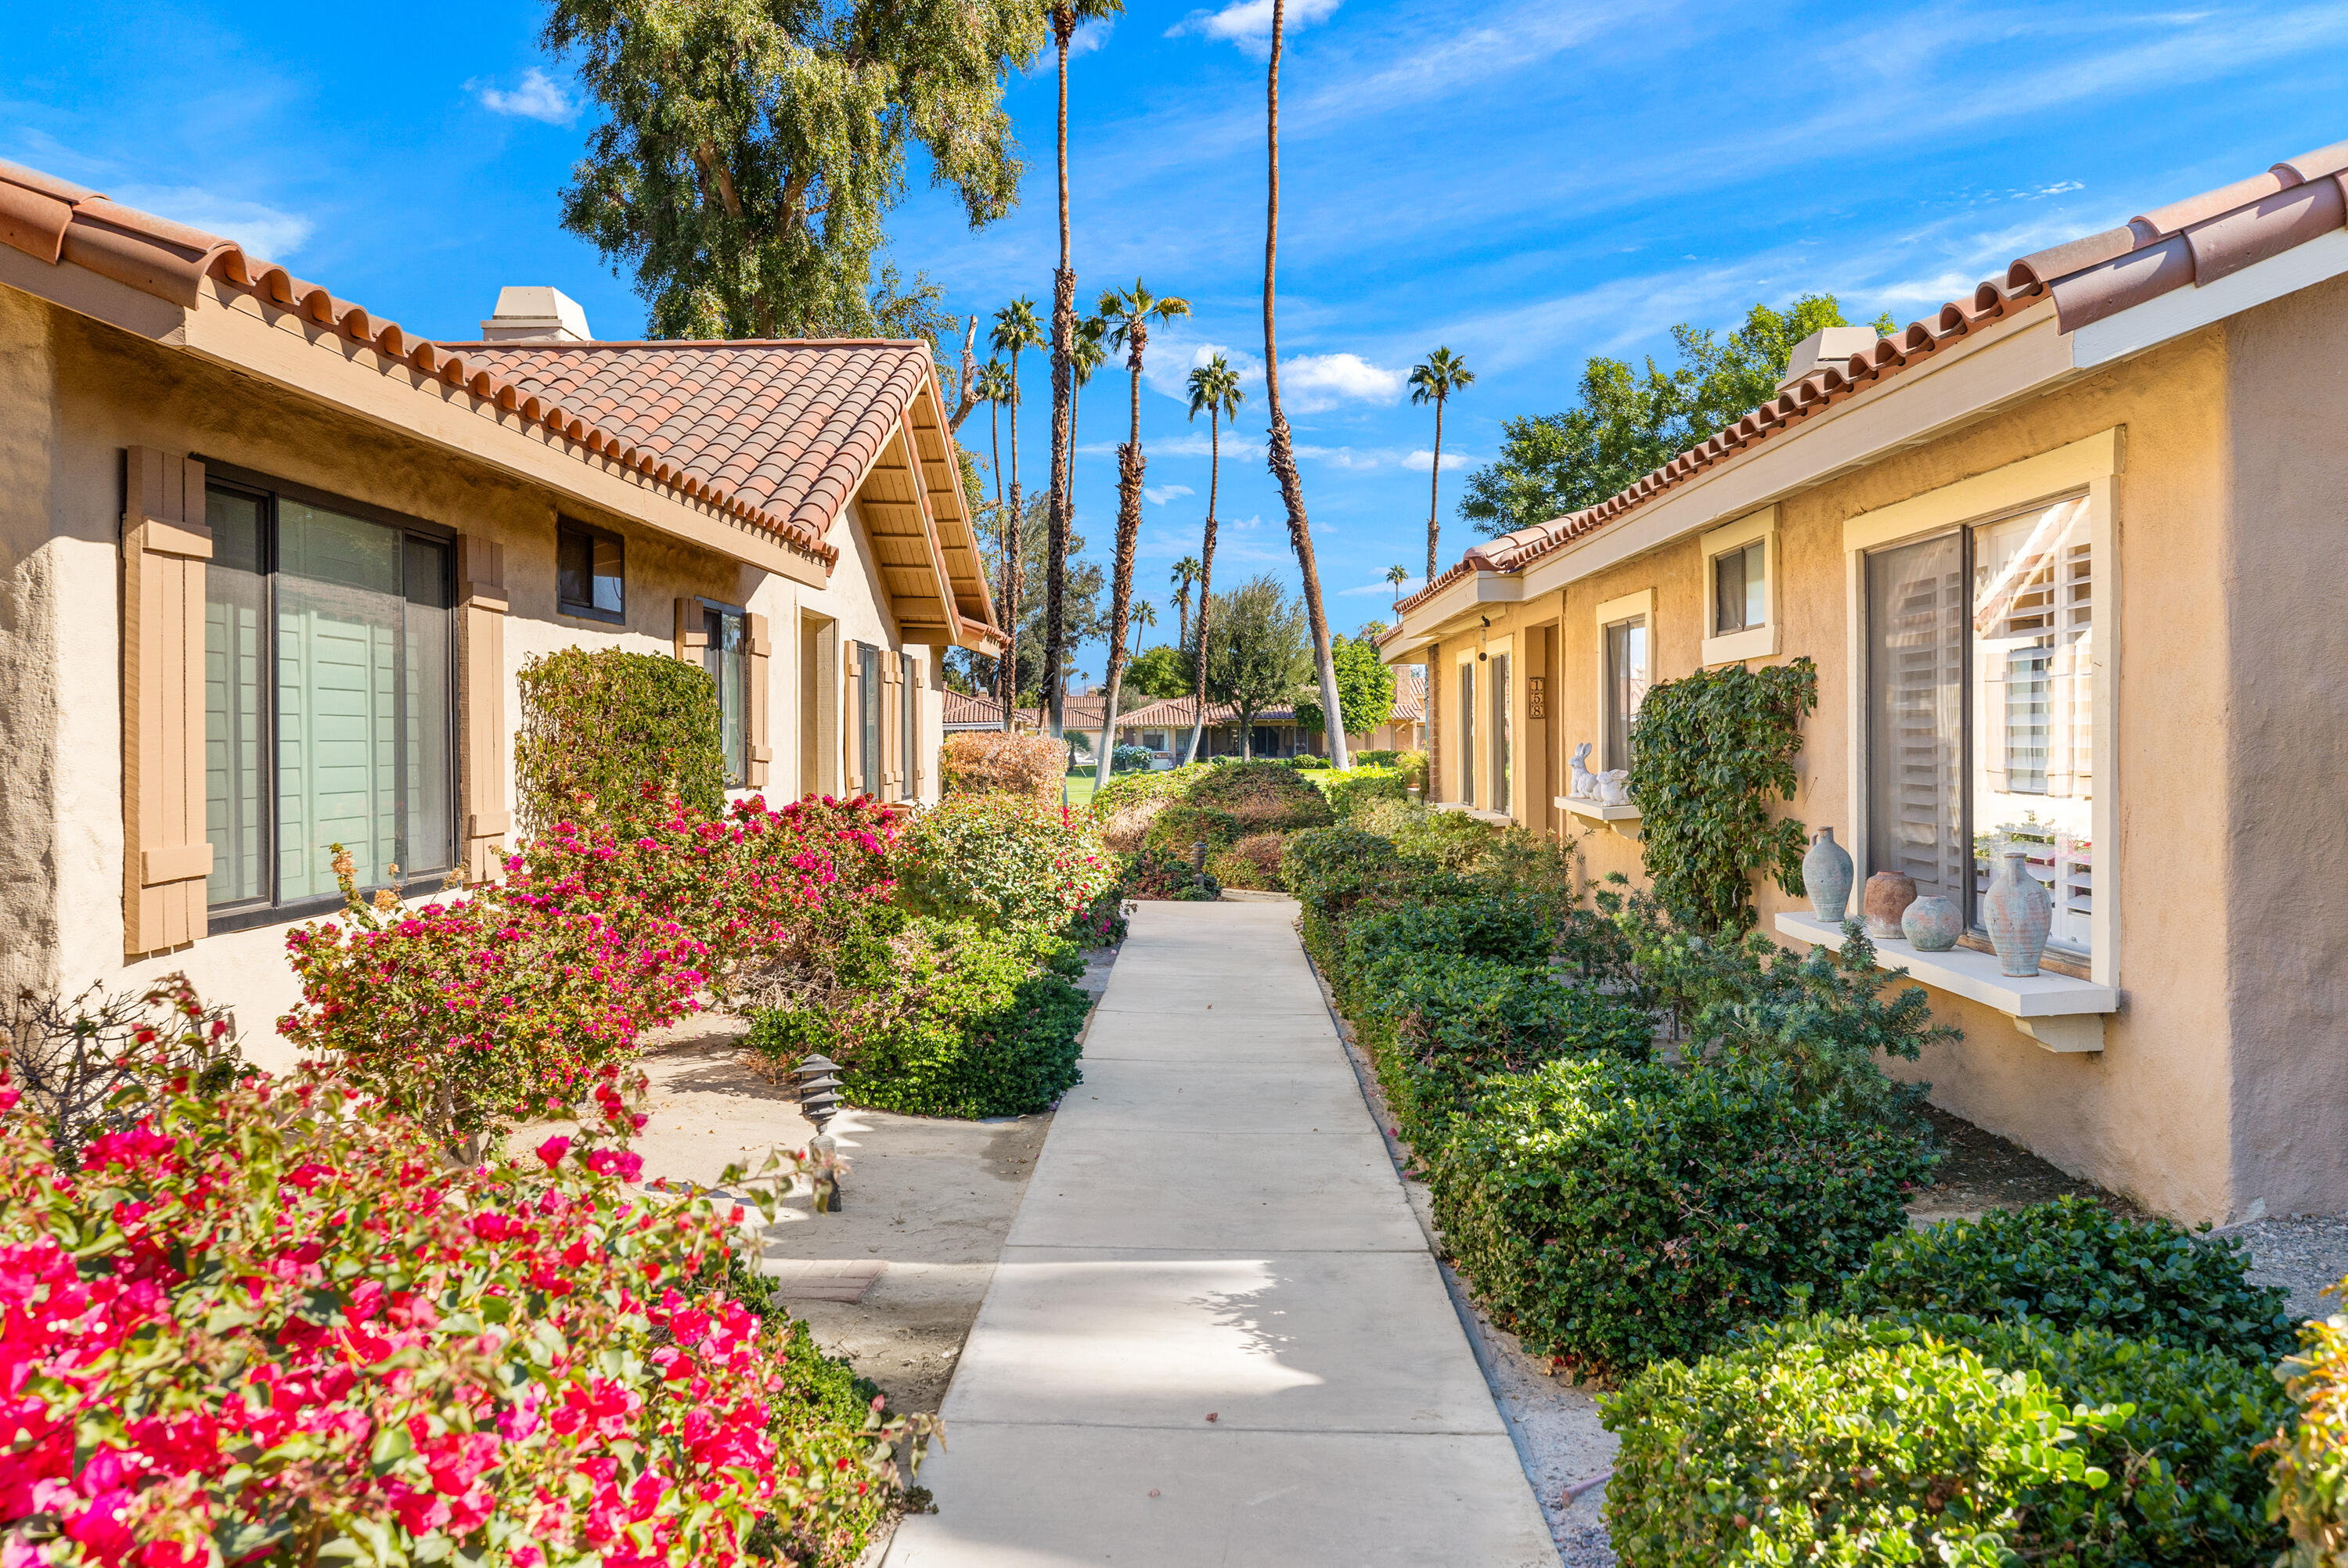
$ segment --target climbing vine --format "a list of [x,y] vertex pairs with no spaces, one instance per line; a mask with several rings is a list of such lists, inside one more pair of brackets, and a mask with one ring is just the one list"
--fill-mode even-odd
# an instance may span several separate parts
[[1705,931],[1742,931],[1753,925],[1752,878],[1772,871],[1781,889],[1798,897],[1806,835],[1801,822],[1770,817],[1771,800],[1794,798],[1803,716],[1817,707],[1817,671],[1810,659],[1799,658],[1786,665],[1752,670],[1741,664],[1657,684],[1648,692],[1632,724],[1630,793],[1643,817],[1644,862],[1656,897],[1682,925]]
[[520,671],[521,723],[516,744],[517,804],[526,835],[538,835],[579,812],[581,796],[592,797],[603,813],[626,812],[642,798],[644,784],[663,783],[685,803],[714,815],[723,806],[724,758],[715,681],[703,668],[665,655],[571,647],[533,659]]

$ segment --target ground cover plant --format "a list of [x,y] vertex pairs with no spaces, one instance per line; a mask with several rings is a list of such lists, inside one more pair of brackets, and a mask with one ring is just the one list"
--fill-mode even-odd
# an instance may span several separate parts
[[[850,1563],[899,1482],[891,1450],[913,1429],[826,1395],[812,1399],[780,1317],[758,1318],[717,1282],[736,1211],[635,1189],[633,1084],[608,1066],[575,1108],[581,1130],[520,1156],[450,1164],[435,1132],[386,1105],[334,1065],[207,1091],[161,1061],[122,1097],[136,1120],[88,1143],[77,1172],[59,1166],[41,1119],[0,1089],[0,1192],[9,1214],[8,1291],[0,1307],[9,1451],[0,1498],[12,1522],[9,1560],[154,1564],[231,1562],[289,1568],[323,1562],[692,1564],[743,1561],[761,1545],[806,1563]],[[201,1010],[178,996],[158,1035],[200,1026]]]

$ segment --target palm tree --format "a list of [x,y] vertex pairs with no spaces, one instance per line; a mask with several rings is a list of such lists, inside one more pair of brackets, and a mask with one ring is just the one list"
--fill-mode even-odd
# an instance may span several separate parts
[[[1001,360],[991,359],[976,372],[972,383],[972,395],[990,406],[990,438],[994,490],[992,514],[999,562],[1017,547],[1006,522],[1000,447],[1000,410],[1004,404],[1016,404],[1017,386]],[[998,593],[998,620],[1009,636],[1010,608],[1004,595]]]
[[1280,399],[1274,310],[1279,201],[1279,77],[1284,31],[1284,0],[1272,0],[1267,96],[1268,197],[1262,306],[1267,401],[1270,421],[1267,463],[1281,489],[1288,521],[1291,542],[1298,559],[1318,670],[1331,767],[1342,771],[1349,766],[1331,642],[1307,517],[1289,429]]
[[997,683],[1004,708],[1003,730],[1011,733],[1017,694],[1016,632],[1018,608],[1020,524],[1023,500],[1018,476],[1016,427],[1018,357],[1024,348],[1043,346],[1043,338],[1032,299],[1022,296],[996,312],[989,345],[995,354],[1009,354],[1008,381],[1012,449],[1009,513],[1004,522],[1003,559],[1004,584],[1002,600],[1004,614],[1004,650]]
[[[1068,410],[1071,430],[1076,430],[1082,389],[1107,355],[1107,323],[1097,316],[1078,322],[1071,350]],[[1065,589],[1066,542],[1073,538],[1073,445],[1067,459],[1072,487],[1065,500],[1066,526],[1057,537],[1059,568],[1052,569],[1047,558],[1046,661],[1055,665],[1073,660],[1073,651],[1065,647],[1065,615],[1052,613],[1049,607]],[[1048,721],[1056,735],[1060,734],[1063,701],[1059,687],[1056,685]]]
[[[1053,414],[1047,542],[1045,635],[1048,669],[1060,649],[1064,631],[1064,596],[1067,545],[1072,525],[1072,474],[1076,323],[1071,246],[1071,215],[1068,178],[1067,78],[1073,36],[1081,23],[1121,14],[1124,0],[1048,0],[1048,11],[1057,51],[1056,140],[1059,249],[1052,317]],[[1058,682],[1051,682],[1050,731],[1056,738],[1063,733],[1063,708]]]
[[1147,600],[1138,600],[1132,605],[1130,616],[1133,631],[1133,650],[1128,651],[1128,657],[1138,649],[1141,640],[1140,632],[1146,629],[1154,629],[1157,622],[1157,614],[1151,602]]
[[1395,613],[1399,617],[1399,590],[1401,584],[1408,579],[1409,573],[1406,567],[1398,563],[1388,568],[1384,579],[1393,590]]
[[1111,746],[1126,662],[1125,647],[1134,557],[1142,515],[1145,464],[1140,437],[1140,397],[1144,357],[1151,322],[1170,323],[1191,313],[1187,300],[1153,295],[1138,278],[1130,291],[1108,290],[1100,296],[1097,312],[1108,324],[1108,343],[1126,350],[1130,379],[1130,419],[1128,441],[1119,452],[1119,505],[1112,587],[1108,669],[1105,685],[1103,747],[1097,765],[1097,788],[1108,783]]
[[1192,641],[1196,709],[1185,764],[1196,761],[1204,728],[1207,640],[1210,601],[1211,572],[1216,538],[1220,464],[1219,425],[1233,418],[1246,397],[1239,376],[1223,354],[1217,352],[1206,364],[1192,369],[1188,379],[1189,418],[1207,413],[1210,421],[1210,488],[1203,531],[1202,559],[1198,569],[1199,611]]
[[1189,645],[1189,614],[1192,589],[1199,579],[1201,569],[1197,558],[1186,556],[1173,565],[1169,579],[1175,589],[1175,600],[1179,616],[1178,647],[1187,649]]
[[1436,411],[1435,440],[1431,467],[1430,508],[1427,533],[1427,578],[1430,582],[1438,572],[1438,502],[1444,411],[1448,395],[1474,383],[1475,374],[1446,347],[1439,347],[1429,354],[1426,362],[1415,367],[1409,379],[1414,405],[1434,404]]

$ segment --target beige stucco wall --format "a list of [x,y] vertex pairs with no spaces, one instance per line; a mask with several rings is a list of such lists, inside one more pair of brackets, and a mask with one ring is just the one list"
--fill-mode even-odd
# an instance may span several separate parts
[[[0,738],[7,742],[0,774],[0,986],[76,990],[94,980],[118,989],[185,969],[207,997],[234,1008],[254,1060],[283,1067],[291,1053],[270,1031],[297,994],[283,956],[285,925],[211,936],[177,952],[123,964],[119,548],[122,450],[137,445],[196,455],[415,518],[502,546],[510,610],[504,626],[505,800],[513,804],[510,737],[520,718],[516,676],[530,658],[572,644],[670,652],[678,596],[703,596],[768,616],[774,631],[768,681],[769,795],[787,799],[799,793],[798,615],[803,609],[836,621],[836,635],[899,647],[895,623],[875,586],[870,541],[853,513],[832,532],[842,556],[828,587],[814,589],[615,516],[566,501],[561,510],[625,536],[626,623],[621,627],[561,614],[555,597],[556,497],[489,465],[310,403],[294,394],[0,288]],[[933,650],[915,646],[928,754],[939,735]],[[923,767],[926,790],[935,795],[934,764]]]
[[[2247,372],[2230,369],[2229,329],[2210,328],[1779,503],[1778,656],[1808,655],[1818,667],[1819,705],[1806,725],[1797,798],[1777,811],[1852,842],[1848,753],[1859,695],[1850,663],[1845,521],[1859,515],[2123,425],[2127,465],[2116,488],[2117,563],[2097,562],[2098,622],[2119,602],[2117,766],[2118,842],[2097,846],[2098,896],[2119,900],[2121,1002],[2100,1054],[2051,1053],[1994,1010],[1934,991],[1936,1011],[1965,1038],[1896,1071],[1931,1081],[1934,1102],[2161,1211],[2195,1220],[2234,1218],[2262,1195],[2271,1208],[2348,1206],[2339,1160],[2348,1090],[2339,1040],[2346,921],[2320,919],[2348,898],[2297,868],[2348,863],[2348,835],[2337,813],[2311,812],[2339,758],[2342,690],[2325,671],[2348,667],[2348,649],[2270,677],[2277,626],[2309,624],[2348,644],[2333,575],[2291,569],[2342,517],[2338,430],[2348,405],[2338,379],[2341,345],[2310,350],[2305,323],[2265,327],[2269,308],[2234,325],[2299,367],[2295,392],[2268,382],[2270,400],[2299,409],[2298,422],[2264,420],[2271,443],[2256,465],[2291,529],[2236,528],[2229,498]],[[1599,602],[1653,589],[1653,678],[1685,676],[1699,661],[1705,599],[1699,537],[1689,534],[1501,613],[1487,604],[1495,640],[1555,619],[1561,641],[1558,778],[1572,744],[1601,733]],[[2280,848],[2225,808],[2240,793],[2244,741],[2227,738],[2250,695],[2271,700],[2261,740],[2276,806],[2298,824]],[[1591,874],[1643,876],[1636,841],[1602,828],[1581,840]],[[2264,587],[2247,588],[2247,551],[2308,600],[2303,614],[2269,615]],[[2318,443],[2306,408],[2328,401],[2333,467],[2295,457]],[[2286,908],[2325,928],[2277,952],[2271,935]],[[2302,295],[2299,311],[2329,315],[2331,338],[2348,337],[2348,312]],[[1766,884],[1758,899],[1763,919],[1800,904]],[[2249,973],[2295,970],[2302,983],[2279,988]],[[1456,702],[1445,704],[1445,751],[1455,751]],[[2250,616],[2238,622],[2234,596],[2248,592]],[[1457,764],[1446,767],[1446,798],[1456,798]],[[2245,884],[2246,853],[2264,868]],[[1459,640],[1437,651],[1447,671]]]

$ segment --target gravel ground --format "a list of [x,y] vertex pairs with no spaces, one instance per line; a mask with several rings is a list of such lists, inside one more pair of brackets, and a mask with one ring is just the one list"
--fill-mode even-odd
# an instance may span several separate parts
[[2230,1226],[2211,1234],[2240,1238],[2248,1245],[2254,1263],[2250,1274],[2256,1283],[2282,1286],[2291,1293],[2286,1309],[2296,1318],[2321,1318],[2346,1310],[2338,1296],[2323,1294],[2336,1290],[2348,1275],[2348,1216],[2296,1216],[2257,1220]]

